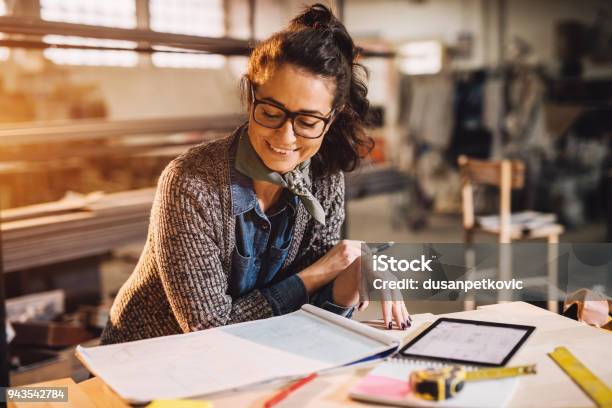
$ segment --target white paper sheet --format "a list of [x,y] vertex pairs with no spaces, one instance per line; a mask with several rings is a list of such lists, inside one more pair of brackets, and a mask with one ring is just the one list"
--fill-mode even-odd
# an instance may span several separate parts
[[77,355],[90,371],[99,377],[122,397],[132,402],[144,402],[156,399],[171,399],[197,396],[280,378],[306,375],[313,372],[347,364],[397,347],[398,342],[388,336],[377,339],[359,333],[361,324],[352,321],[346,326],[339,326],[323,318],[328,315],[337,316],[324,311],[315,315],[304,309],[291,314],[196,332],[119,344],[87,348],[77,347]]

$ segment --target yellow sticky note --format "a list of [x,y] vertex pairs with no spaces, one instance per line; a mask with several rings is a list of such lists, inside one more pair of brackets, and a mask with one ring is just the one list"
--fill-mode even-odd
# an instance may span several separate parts
[[145,408],[212,408],[213,406],[212,402],[203,400],[188,400],[184,399],[182,400],[156,400],[147,405]]

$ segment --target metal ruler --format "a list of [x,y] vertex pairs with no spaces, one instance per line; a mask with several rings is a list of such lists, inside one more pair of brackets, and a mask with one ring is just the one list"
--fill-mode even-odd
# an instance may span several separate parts
[[560,367],[596,404],[599,407],[612,408],[612,390],[585,366],[565,347],[557,347],[554,351],[548,354]]

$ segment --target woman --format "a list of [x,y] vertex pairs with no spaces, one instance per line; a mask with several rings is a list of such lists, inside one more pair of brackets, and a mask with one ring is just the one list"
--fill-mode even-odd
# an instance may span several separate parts
[[[342,172],[353,170],[359,163],[359,150],[371,147],[372,141],[365,136],[363,126],[368,107],[367,90],[359,75],[364,68],[356,63],[356,49],[346,29],[325,6],[318,4],[307,9],[286,28],[258,45],[251,55],[243,88],[248,103],[249,120],[228,138],[195,147],[170,163],[161,176],[152,210],[148,239],[136,269],[117,295],[101,343],[107,344],[193,331],[289,313],[308,302],[349,318],[358,302],[360,241],[338,241],[344,216],[344,180]],[[410,318],[402,302],[382,302],[385,321],[390,329],[394,318],[398,327],[407,327]]]

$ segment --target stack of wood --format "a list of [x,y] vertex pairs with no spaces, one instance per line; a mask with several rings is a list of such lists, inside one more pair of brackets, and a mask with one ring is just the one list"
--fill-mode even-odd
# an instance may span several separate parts
[[147,230],[150,210],[155,192],[155,187],[109,194],[93,193],[87,195],[69,194],[64,199],[54,202],[2,211],[1,220],[4,267],[5,273],[105,253],[118,246],[145,239]]

